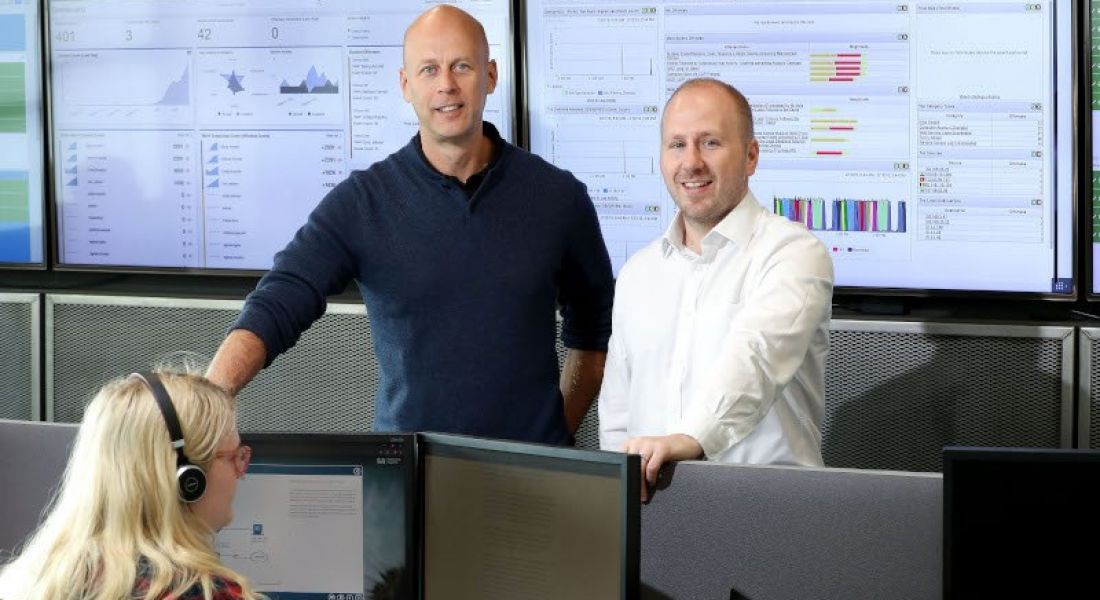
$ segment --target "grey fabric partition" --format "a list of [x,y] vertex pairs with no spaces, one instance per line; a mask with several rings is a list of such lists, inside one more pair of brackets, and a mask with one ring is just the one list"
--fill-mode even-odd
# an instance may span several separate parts
[[77,429],[76,425],[4,420],[0,420],[0,479],[3,483],[0,495],[0,561],[7,557],[37,525],[45,507],[64,470]]
[[748,600],[934,600],[942,597],[942,477],[938,474],[721,465],[688,461],[674,466],[650,503],[643,507],[641,527],[641,575],[644,599]]

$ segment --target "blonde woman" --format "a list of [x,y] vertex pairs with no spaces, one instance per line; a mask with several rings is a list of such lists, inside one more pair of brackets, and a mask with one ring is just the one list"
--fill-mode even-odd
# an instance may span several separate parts
[[61,486],[48,515],[14,560],[0,570],[0,597],[4,600],[253,600],[260,598],[240,575],[221,565],[212,546],[213,533],[230,522],[237,481],[247,469],[251,451],[241,444],[235,425],[234,399],[199,375],[159,371],[137,374],[111,382],[102,388],[86,409]]

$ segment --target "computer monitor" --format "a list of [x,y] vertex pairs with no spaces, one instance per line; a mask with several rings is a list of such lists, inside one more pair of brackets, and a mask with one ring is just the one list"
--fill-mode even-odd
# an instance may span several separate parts
[[1058,0],[1011,3],[988,0],[921,2],[901,0],[752,0],[732,2],[528,0],[524,21],[529,146],[531,151],[572,172],[588,185],[616,272],[633,253],[661,237],[677,213],[660,171],[660,121],[664,104],[681,83],[691,78],[714,77],[738,87],[751,104],[760,152],[758,168],[748,184],[765,209],[805,225],[824,242],[835,264],[837,286],[856,292],[961,291],[1001,292],[1066,299],[1074,298],[1075,214],[1075,58],[1074,3]]
[[1079,598],[1095,596],[1095,552],[1090,551],[1100,539],[1100,452],[1088,450],[1017,448],[944,448],[944,599],[997,598]]
[[252,447],[252,464],[236,491],[233,521],[216,535],[215,548],[224,564],[247,577],[255,589],[275,600],[310,600],[391,598],[416,599],[415,472],[414,436],[398,434],[245,434],[241,442]]
[[44,145],[43,106],[41,89],[42,73],[39,2],[23,0],[0,0],[0,265],[7,267],[28,266],[44,267]]
[[[1084,43],[1088,45],[1089,54],[1081,53],[1086,59],[1088,66],[1089,85],[1087,97],[1089,103],[1091,124],[1091,145],[1090,200],[1090,225],[1088,231],[1091,242],[1088,246],[1091,253],[1091,285],[1090,296],[1094,299],[1100,298],[1100,131],[1100,94],[1097,86],[1100,86],[1100,4],[1095,0],[1090,0],[1087,4],[1089,15],[1082,19],[1085,34]],[[1086,148],[1083,142],[1081,148]]]
[[423,600],[567,599],[636,599],[639,592],[639,469],[638,456],[438,434],[421,434],[419,447],[421,494]]
[[[55,221],[59,266],[102,270],[251,271],[270,269],[274,254],[285,246],[320,200],[353,170],[366,168],[409,143],[419,124],[399,87],[403,34],[418,14],[441,2],[421,0],[242,0],[229,2],[142,0],[51,0],[48,4]],[[514,136],[513,48],[510,0],[461,0],[454,3],[482,21],[498,71],[498,87],[487,99],[484,116],[507,140]]]

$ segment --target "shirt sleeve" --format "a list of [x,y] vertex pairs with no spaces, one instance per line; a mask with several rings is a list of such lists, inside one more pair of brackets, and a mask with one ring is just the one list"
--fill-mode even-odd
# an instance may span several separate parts
[[563,264],[558,283],[558,302],[563,319],[562,334],[563,344],[569,349],[606,351],[611,331],[611,314],[614,292],[614,285],[610,261],[593,204],[583,183],[577,181],[574,213],[567,235],[568,240]]
[[774,245],[778,249],[764,260],[757,283],[742,300],[742,308],[731,321],[713,371],[708,374],[700,396],[688,403],[679,426],[672,432],[690,435],[700,443],[707,457],[715,457],[747,437],[766,414],[803,363],[815,332],[827,325],[831,311],[833,280],[832,262],[824,246],[809,234],[802,232],[796,237]]
[[628,439],[627,431],[629,423],[629,386],[630,374],[629,357],[622,343],[622,331],[619,318],[621,305],[617,304],[613,311],[613,322],[602,386],[599,396],[598,409],[600,432],[600,449],[618,452]]
[[265,366],[294,345],[302,333],[325,312],[327,295],[343,291],[354,276],[356,265],[355,224],[359,222],[356,200],[361,192],[359,185],[349,177],[329,193],[315,209],[287,246],[275,256],[273,267],[260,281],[246,299],[244,307],[231,329],[247,329],[262,339],[267,351]]

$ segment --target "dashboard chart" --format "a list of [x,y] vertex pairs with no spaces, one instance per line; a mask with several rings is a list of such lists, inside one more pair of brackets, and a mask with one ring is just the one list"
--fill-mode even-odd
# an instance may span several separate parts
[[686,80],[707,76],[733,84],[750,99],[761,157],[749,187],[765,208],[805,225],[826,244],[833,258],[840,287],[994,291],[1064,294],[1073,293],[1073,102],[1071,93],[1073,79],[1071,3],[1052,0],[1030,3],[966,0],[938,2],[816,0],[719,2],[536,0],[529,3],[526,24],[530,148],[534,152],[574,173],[589,186],[616,271],[638,249],[660,237],[677,213],[659,171],[660,113],[672,92]]
[[0,0],[0,265],[44,265],[43,221],[44,217],[43,108],[40,86],[42,73],[38,27],[39,20],[37,3],[14,0]]
[[[274,254],[288,242],[319,201],[353,170],[366,168],[404,146],[417,131],[418,121],[399,88],[403,33],[415,17],[438,2],[330,0],[243,0],[236,2],[100,0],[54,0],[49,3],[53,137],[59,262],[63,265],[168,269],[259,270],[270,268]],[[467,0],[454,3],[483,22],[500,78],[483,114],[508,139],[513,138],[512,30],[508,0]],[[3,213],[4,168],[0,165],[0,221]]]

